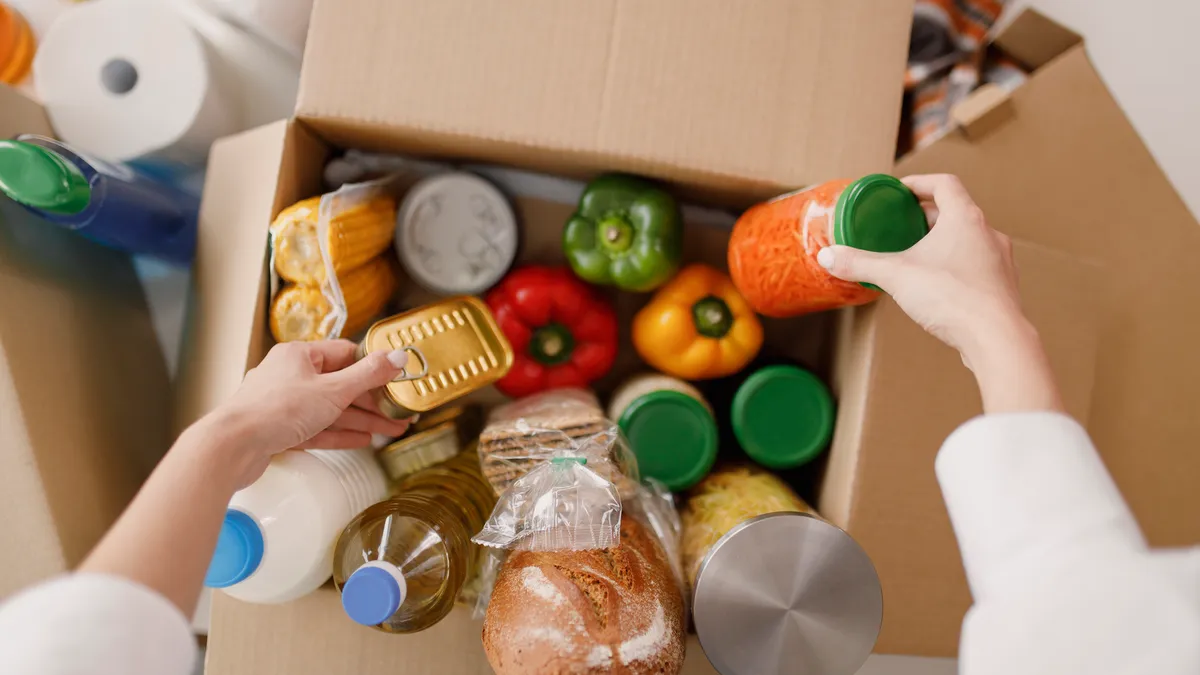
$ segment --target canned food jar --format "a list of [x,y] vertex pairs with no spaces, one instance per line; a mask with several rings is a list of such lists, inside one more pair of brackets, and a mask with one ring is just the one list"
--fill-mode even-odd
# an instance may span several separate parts
[[929,228],[918,198],[897,178],[877,173],[855,181],[835,180],[777,197],[748,209],[735,224],[728,247],[728,263],[734,285],[759,314],[780,318],[871,302],[879,295],[879,288],[835,278],[816,261],[819,250],[834,244],[877,252],[905,251],[920,240]]
[[617,422],[633,449],[642,475],[658,479],[674,492],[690,488],[707,474],[716,459],[718,447],[717,424],[711,407],[700,392],[693,386],[679,379],[656,373],[651,373],[632,377],[613,394],[609,409],[609,418]]
[[519,229],[516,215],[508,200],[496,186],[478,175],[457,171],[434,175],[421,180],[408,191],[397,214],[394,242],[398,257],[409,276],[425,289],[444,295],[481,293],[499,282],[516,259],[519,246]]
[[390,444],[378,452],[378,459],[391,480],[396,481],[432,465],[448,460],[461,452],[462,448],[456,426],[452,421],[413,433]]
[[691,588],[694,626],[706,656],[722,675],[770,673],[821,673],[827,675],[856,674],[873,648],[882,622],[882,592],[876,569],[862,548],[845,532],[822,519],[781,480],[761,470],[739,467],[712,473],[692,490],[682,511],[682,546],[685,571]]
[[821,380],[808,371],[789,365],[776,365],[760,369],[751,375],[739,386],[733,400],[730,413],[731,426],[742,450],[757,463],[773,469],[784,469],[798,467],[818,457],[829,445],[835,422],[834,402],[830,391]]
[[358,348],[358,357],[362,358],[377,351],[404,350],[409,351],[409,364],[398,378],[374,393],[382,413],[398,419],[426,412],[494,383],[506,374],[512,366],[514,353],[511,346],[500,330],[487,306],[476,298],[459,296],[379,321],[370,328]]

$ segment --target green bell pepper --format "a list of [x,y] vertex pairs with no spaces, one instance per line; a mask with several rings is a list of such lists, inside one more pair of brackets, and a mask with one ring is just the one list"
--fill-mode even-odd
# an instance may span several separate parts
[[641,292],[652,290],[670,279],[679,267],[682,250],[682,220],[678,206],[671,195],[647,181],[628,175],[611,174],[598,177],[585,187],[577,209],[564,228],[563,245],[567,260],[577,276],[593,284],[614,285],[625,290]]

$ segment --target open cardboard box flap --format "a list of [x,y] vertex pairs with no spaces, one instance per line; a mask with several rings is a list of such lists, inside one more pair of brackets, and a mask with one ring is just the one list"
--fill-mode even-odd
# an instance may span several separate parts
[[[1095,72],[1081,44],[1052,59],[1011,96],[1012,116],[992,133],[972,141],[956,133],[898,163],[898,173],[949,172],[960,176],[997,230],[1103,264],[1107,272],[1094,289],[1103,304],[1095,387],[1087,425],[1101,453],[1153,545],[1191,545],[1200,540],[1200,490],[1200,453],[1193,451],[1200,434],[1200,418],[1180,409],[1180,403],[1200,400],[1200,361],[1194,349],[1200,342],[1200,268],[1194,263],[1200,254],[1200,228]],[[1010,32],[1024,26],[1042,32],[1047,18],[1032,12],[1012,24]]]
[[[144,294],[128,256],[92,243],[74,233],[36,221],[11,202],[0,201],[0,372],[0,511],[9,515],[0,521],[0,598],[27,584],[64,571],[79,563],[124,508],[169,444],[169,386],[165,362],[152,326]],[[13,89],[0,84],[0,139],[23,133],[53,135],[43,109]]]
[[470,0],[318,0],[314,9],[296,114],[334,143],[371,149],[393,149],[532,167],[559,173],[586,174],[600,167],[657,177],[735,199],[760,198],[837,176],[859,176],[890,167],[899,119],[904,66],[911,24],[912,1],[844,0],[660,0],[654,2],[529,0],[495,3]]

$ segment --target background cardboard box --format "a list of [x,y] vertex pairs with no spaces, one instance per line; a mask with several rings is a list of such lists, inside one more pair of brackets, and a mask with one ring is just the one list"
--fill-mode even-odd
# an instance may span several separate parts
[[[169,445],[170,384],[142,290],[128,256],[94,244],[76,234],[33,220],[14,204],[0,201],[0,378],[0,511],[7,515],[0,520],[0,598],[28,584],[75,567],[119,515]],[[0,84],[0,139],[24,133],[52,134],[42,107]]]

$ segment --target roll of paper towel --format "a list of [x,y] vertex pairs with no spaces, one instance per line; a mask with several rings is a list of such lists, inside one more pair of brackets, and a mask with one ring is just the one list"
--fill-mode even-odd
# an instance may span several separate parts
[[57,134],[63,141],[103,158],[125,160],[148,156],[183,162],[203,161],[213,140],[237,130],[236,110],[229,101],[228,84],[217,81],[208,44],[177,12],[161,4],[136,0],[102,0],[63,13],[46,34],[34,62],[35,85]]
[[222,15],[237,22],[252,31],[298,57],[303,54],[304,47],[314,0],[206,0],[207,4],[211,5]]

